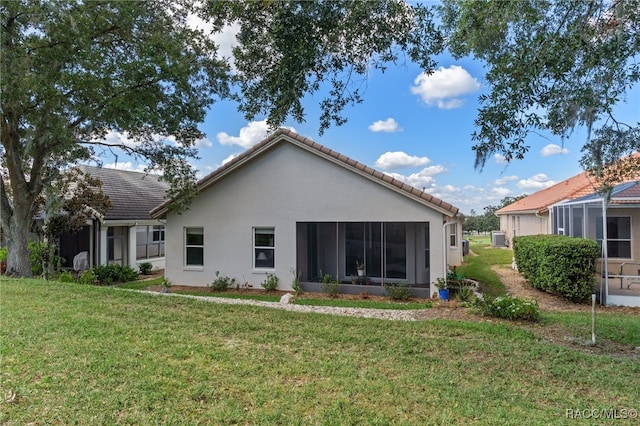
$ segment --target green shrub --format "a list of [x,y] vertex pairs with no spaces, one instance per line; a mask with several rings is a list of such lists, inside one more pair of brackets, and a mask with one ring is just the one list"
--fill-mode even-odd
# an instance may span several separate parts
[[392,283],[384,286],[386,292],[389,297],[394,300],[406,300],[411,299],[412,295],[408,285],[403,283]]
[[213,282],[209,286],[210,290],[216,292],[227,291],[231,287],[235,285],[235,278],[231,278],[226,276],[221,276],[219,271],[215,271],[215,278]]
[[485,315],[512,320],[538,321],[540,317],[540,310],[536,301],[532,300],[525,300],[507,295],[505,296],[499,296],[495,298],[487,297],[484,299],[476,299],[474,306],[480,310]]
[[530,283],[534,287],[550,293],[557,294],[571,301],[579,302],[588,300],[593,290],[596,261],[600,255],[600,246],[594,240],[557,235],[539,235],[535,236],[524,236],[514,238],[514,255],[518,269]]
[[97,278],[93,268],[85,271],[79,276],[78,282],[81,284],[86,285],[93,285],[97,282]]
[[76,280],[71,272],[67,271],[63,271],[58,274],[57,281],[59,281],[63,283],[72,283],[76,282]]
[[321,288],[322,292],[332,297],[336,297],[338,293],[338,284],[337,280],[333,280],[331,274],[324,274],[322,279]]
[[124,266],[117,264],[112,264],[108,265],[101,265],[94,268],[94,272],[97,280],[100,284],[107,285],[118,282],[128,282],[136,280],[139,274],[129,266]]
[[2,262],[6,261],[7,257],[7,248],[6,246],[4,247],[0,247],[0,262]]
[[64,263],[65,259],[55,254],[55,249],[43,241],[35,242],[31,241],[29,244],[29,251],[31,266],[31,270],[32,276],[41,276],[52,270],[56,271],[60,270],[62,264]]
[[455,293],[455,297],[457,301],[458,300],[462,302],[469,302],[473,300],[474,296],[474,287],[469,285],[463,285],[457,289]]
[[261,283],[261,286],[267,291],[274,291],[278,288],[279,278],[274,274],[267,274],[267,276],[265,280]]
[[143,262],[138,265],[139,270],[141,275],[150,275],[152,270],[152,264],[149,262]]
[[59,275],[57,279],[58,281],[63,282],[76,282],[76,280],[71,273],[72,272],[66,271],[62,271]]

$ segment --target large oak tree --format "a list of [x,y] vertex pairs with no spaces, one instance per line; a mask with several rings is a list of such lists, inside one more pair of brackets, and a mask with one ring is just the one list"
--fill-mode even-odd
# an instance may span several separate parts
[[625,158],[640,149],[640,122],[626,122],[616,115],[616,106],[628,101],[629,91],[640,82],[640,0],[529,0],[507,1],[445,0],[440,8],[450,51],[457,56],[471,55],[486,63],[489,92],[480,97],[481,105],[472,137],[475,143],[476,167],[482,168],[488,158],[497,153],[509,160],[524,158],[529,148],[529,135],[542,130],[561,137],[567,141],[577,127],[587,128],[588,137],[583,146],[582,166],[598,177],[603,188],[610,187],[621,174],[637,174],[640,170],[640,157]]
[[[203,136],[197,125],[203,121],[208,106],[218,97],[233,96],[248,118],[265,115],[273,128],[289,117],[303,121],[306,116],[301,101],[306,95],[318,93],[324,81],[332,87],[321,103],[320,129],[344,122],[343,108],[361,101],[361,80],[371,67],[381,68],[406,59],[418,62],[427,72],[433,67],[431,56],[441,50],[441,40],[427,9],[392,0],[358,1],[216,1],[162,0],[148,1],[6,0],[0,3],[1,45],[1,124],[2,178],[0,182],[1,223],[8,248],[8,272],[28,277],[30,271],[27,237],[43,188],[55,187],[54,183],[68,167],[110,151],[106,136],[116,132],[125,133],[133,143],[121,143],[119,148],[146,161],[149,169],[162,169],[163,177],[172,184],[168,196],[185,202],[174,204],[184,208],[194,187],[194,173],[187,163],[195,154],[194,143]],[[189,26],[189,17],[196,14],[211,24],[213,35],[230,23],[240,26],[232,75],[226,63],[218,59],[212,35]]]

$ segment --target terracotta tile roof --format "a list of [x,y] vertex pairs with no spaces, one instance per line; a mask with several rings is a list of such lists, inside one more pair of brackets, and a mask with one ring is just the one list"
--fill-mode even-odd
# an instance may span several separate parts
[[158,176],[144,173],[81,165],[78,169],[101,180],[104,193],[109,196],[112,207],[103,218],[107,220],[140,220],[151,219],[149,211],[163,201],[169,186],[166,182],[160,181]]
[[[315,154],[323,157],[389,188],[451,216],[459,215],[459,209],[454,206],[388,175],[367,166],[287,129],[280,128],[263,140],[203,178],[197,183],[199,193],[239,166],[245,163],[282,142],[289,142],[304,148]],[[151,213],[153,217],[162,217],[167,211],[171,201],[167,201],[153,209]]]
[[534,193],[500,209],[496,211],[496,215],[512,213],[542,213],[547,211],[549,206],[565,200],[572,200],[583,196],[592,193],[594,189],[593,185],[586,172],[584,172],[560,182],[552,186]]
[[[640,180],[622,183],[617,185],[612,189],[611,198],[609,203],[610,205],[631,204],[640,204]],[[578,203],[601,202],[602,196],[597,193],[592,191],[590,194],[573,200],[573,203]]]
[[[534,193],[496,211],[497,215],[513,213],[543,213],[547,211],[549,206],[564,201],[568,201],[572,200],[593,194],[595,190],[594,182],[585,171],[550,187]],[[633,181],[638,179],[636,168],[630,173],[624,173],[620,172],[613,176],[621,181],[626,182]],[[640,161],[640,153],[635,153],[622,160],[623,164],[629,161]]]

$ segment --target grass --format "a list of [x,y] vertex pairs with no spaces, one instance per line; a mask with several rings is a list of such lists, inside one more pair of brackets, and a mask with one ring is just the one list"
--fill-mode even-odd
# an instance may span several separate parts
[[488,243],[483,240],[476,241],[472,239],[470,241],[470,250],[478,256],[465,256],[463,265],[457,268],[458,272],[467,278],[475,280],[479,282],[481,292],[495,296],[506,294],[506,289],[499,277],[495,272],[491,270],[491,265],[510,265],[512,261],[513,253],[511,249],[497,248],[491,248]]
[[[603,338],[617,343],[636,347],[640,347],[640,316],[620,313],[600,312],[597,308],[596,315],[596,340]],[[561,324],[570,331],[572,336],[586,340],[591,340],[591,312],[575,313],[555,313],[543,313],[543,320],[545,324]]]
[[[37,424],[402,424],[496,424],[510,425],[575,424],[566,417],[566,409],[638,409],[640,365],[637,360],[590,354],[542,341],[521,326],[494,322],[456,322],[443,320],[401,322],[300,313],[247,306],[213,304],[195,300],[121,291],[116,289],[31,280],[4,280],[0,285],[1,390],[0,423],[8,425]],[[615,424],[632,424],[633,420],[619,419]],[[567,321],[571,314],[562,314],[557,320]],[[633,322],[620,317],[621,325]]]

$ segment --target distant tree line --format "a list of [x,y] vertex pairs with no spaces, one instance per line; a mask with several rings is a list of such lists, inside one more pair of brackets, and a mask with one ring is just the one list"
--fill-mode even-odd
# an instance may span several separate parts
[[501,200],[500,204],[495,206],[491,205],[484,207],[484,213],[479,215],[472,209],[469,215],[465,218],[463,225],[463,231],[471,233],[484,233],[499,230],[500,226],[499,218],[495,214],[496,211],[525,197],[527,195],[522,195],[517,197],[506,197]]

